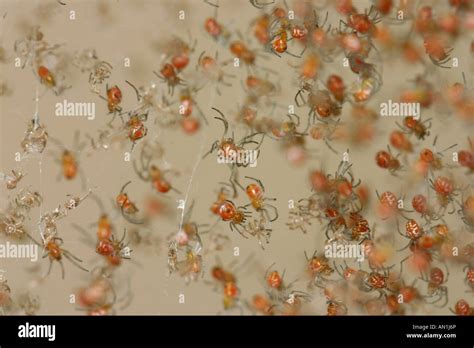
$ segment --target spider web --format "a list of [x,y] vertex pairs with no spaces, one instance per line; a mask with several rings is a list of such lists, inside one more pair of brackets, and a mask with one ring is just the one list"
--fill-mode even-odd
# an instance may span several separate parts
[[[201,134],[200,148],[196,156],[197,156],[190,176],[188,182],[184,197],[184,206],[177,211],[177,218],[179,222],[178,227],[178,234],[182,229],[186,208],[187,203],[192,187],[197,170],[203,158],[204,147],[206,142],[208,138],[208,131],[206,130]],[[163,292],[165,296],[169,297],[168,289],[169,285],[169,273],[167,270],[165,286],[163,288]],[[216,90],[212,89],[207,109],[211,108],[214,102],[216,95]],[[198,250],[194,250],[199,253],[202,247],[198,241]],[[178,211],[181,210],[181,212]]]

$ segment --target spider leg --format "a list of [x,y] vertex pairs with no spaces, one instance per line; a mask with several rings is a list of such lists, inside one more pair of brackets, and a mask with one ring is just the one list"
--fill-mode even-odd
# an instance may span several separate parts
[[120,194],[122,194],[127,186],[132,182],[130,181],[129,181],[123,185],[120,191]]
[[63,262],[60,260],[57,261],[59,262],[61,269],[62,279],[65,279],[65,270]]
[[[49,265],[47,273],[41,278],[46,278],[51,272],[53,262],[50,258],[49,261]],[[47,253],[46,255],[42,256],[44,257],[48,255]]]
[[63,250],[63,253],[66,257],[66,254],[68,258],[73,259],[79,262],[82,262],[82,260],[74,255],[70,252],[67,250]]
[[265,211],[270,222],[273,222],[277,220],[279,216],[278,211],[278,209],[274,206],[270,204],[268,204],[268,203],[264,205],[271,207],[273,210],[275,215],[273,219],[272,219],[267,215],[269,215],[267,210],[265,208],[264,212]]
[[210,154],[214,152],[219,146],[219,141],[216,140],[212,145],[210,150],[205,154],[204,153],[203,159],[209,155]]
[[227,134],[228,130],[228,122],[225,117],[225,116],[221,111],[216,108],[212,107],[211,109],[219,113],[221,117],[214,117],[214,118],[223,122],[224,126],[224,132],[222,137],[225,138]]
[[126,80],[124,81],[133,88],[136,94],[137,100],[139,103],[141,100],[141,96],[138,90],[133,84]]
[[78,258],[73,255],[69,252],[65,252],[64,255],[69,261],[82,270],[86,272],[89,272],[89,270],[85,268],[77,261],[75,260],[79,260]]
[[231,222],[230,225],[231,231],[237,231],[240,235],[246,239],[248,239],[248,237],[244,235],[244,233],[240,230],[241,229],[237,227],[237,225]]

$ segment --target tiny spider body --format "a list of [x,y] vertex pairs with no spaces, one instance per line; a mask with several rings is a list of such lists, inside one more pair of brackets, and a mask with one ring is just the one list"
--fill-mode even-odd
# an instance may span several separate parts
[[65,275],[65,271],[63,263],[63,258],[65,258],[75,265],[75,266],[84,271],[88,272],[88,270],[79,264],[83,261],[62,247],[63,240],[58,237],[52,237],[45,239],[44,248],[45,254],[44,252],[43,258],[48,257],[49,259],[49,266],[48,271],[45,277],[50,274],[52,268],[53,262],[57,262],[61,265],[62,277],[64,279]]

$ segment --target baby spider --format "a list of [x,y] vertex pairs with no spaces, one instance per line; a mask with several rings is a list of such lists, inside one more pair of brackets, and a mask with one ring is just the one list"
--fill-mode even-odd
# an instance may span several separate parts
[[308,204],[306,205],[300,204],[307,199],[300,199],[297,206],[292,208],[289,213],[289,222],[286,223],[290,230],[294,230],[299,229],[305,234],[307,233],[307,226],[311,226],[311,219],[318,219],[320,222],[320,216],[315,214],[311,209],[312,201],[308,199]]
[[141,114],[132,112],[129,116],[129,120],[125,123],[124,128],[127,133],[127,137],[132,143],[131,152],[134,148],[136,146],[137,142],[143,138],[147,135],[148,130],[144,123],[148,117],[148,113]]
[[468,302],[463,299],[461,299],[457,301],[455,305],[454,310],[450,308],[450,311],[454,314],[460,316],[470,316],[474,315],[474,308],[470,306]]
[[12,176],[1,173],[0,172],[0,177],[1,179],[6,181],[6,187],[8,190],[12,190],[16,188],[19,182],[25,175],[23,172],[19,171],[12,170]]
[[[442,284],[446,284],[449,276],[449,271],[446,266],[446,277],[442,270],[438,267],[434,267],[430,269],[428,280],[423,275],[420,279],[428,283],[428,294],[425,298],[426,303],[433,304],[438,307],[445,307],[448,302],[448,287]],[[442,305],[438,305],[439,302],[443,300]],[[427,299],[432,299],[430,298],[435,298],[431,301],[427,301]]]
[[61,171],[58,175],[58,179],[62,177],[69,181],[70,180],[74,180],[78,174],[81,175],[82,182],[82,186],[85,187],[86,180],[83,173],[80,169],[79,165],[78,154],[86,147],[86,142],[80,143],[80,134],[77,130],[74,135],[73,142],[71,149],[66,148],[60,141],[52,137],[49,139],[62,149],[62,151],[59,155],[53,152],[49,152],[55,157],[55,162],[61,165]]
[[311,279],[308,285],[309,288],[312,285],[316,285],[317,287],[324,288],[324,284],[330,280],[326,277],[333,275],[334,270],[329,264],[329,260],[323,255],[318,256],[316,249],[311,258],[309,258],[305,250],[304,254],[307,262],[307,271]]
[[389,268],[383,268],[382,271],[383,272],[373,271],[369,273],[365,272],[363,273],[362,282],[360,285],[360,290],[364,292],[369,293],[375,291],[379,293],[379,298],[385,295],[387,290],[391,292],[391,284]]
[[[194,281],[198,279],[198,277],[203,275],[202,270],[202,262],[201,247],[200,243],[196,243],[194,247],[187,245],[184,248],[184,253],[183,260],[175,259],[175,268],[182,278],[183,276],[187,285],[190,281]],[[170,258],[169,260],[169,266],[170,264]]]
[[219,215],[223,221],[230,221],[230,227],[231,231],[235,230],[245,238],[248,239],[248,237],[244,235],[245,230],[241,230],[244,226],[244,224],[248,216],[250,216],[245,207],[236,207],[232,201],[227,200],[219,207]]
[[46,147],[48,139],[48,134],[44,127],[39,123],[39,117],[36,113],[34,117],[28,124],[27,130],[21,143],[21,146],[26,156],[31,155],[29,154],[37,155],[42,153]]
[[[194,207],[194,201],[192,201],[188,208],[182,207],[188,210],[183,214],[182,219],[178,226],[177,232],[172,233],[168,239],[173,239],[177,242],[180,247],[193,244],[197,244],[202,245],[202,241],[200,235],[199,228],[209,226],[206,224],[198,224],[194,222],[191,217]],[[210,230],[202,232],[205,233],[210,232],[208,231]]]
[[287,284],[286,285],[284,281],[285,271],[283,271],[281,275],[277,270],[271,270],[275,263],[269,266],[264,275],[266,292],[269,297],[271,301],[275,301],[281,303],[286,303],[289,298],[293,298],[297,295],[307,296],[309,295],[301,291],[291,290],[293,285],[297,280]]
[[347,231],[344,232],[349,232],[350,237],[348,238],[352,241],[357,241],[360,243],[367,239],[371,239],[371,230],[368,222],[363,216],[358,213],[354,212],[349,212],[349,218],[347,221]]
[[79,288],[77,292],[78,301],[81,307],[79,310],[86,310],[89,315],[104,315],[109,313],[113,305],[116,301],[116,295],[110,274],[108,274],[105,268],[96,268],[91,271],[92,278],[89,284],[85,287]]
[[167,83],[168,88],[168,92],[171,96],[172,95],[174,94],[174,90],[176,86],[185,85],[187,83],[178,76],[179,72],[172,64],[168,63],[166,63],[161,69],[159,75],[157,72],[153,71],[154,74],[162,81]]
[[49,267],[45,277],[49,275],[51,271],[53,262],[56,261],[60,264],[62,272],[62,278],[64,279],[65,275],[65,271],[63,263],[63,256],[80,269],[87,272],[89,271],[87,269],[80,265],[81,260],[68,251],[62,248],[63,240],[58,237],[54,237],[46,239],[43,245],[45,253],[44,253],[42,258],[49,257]]
[[454,166],[446,164],[443,164],[442,157],[443,157],[443,153],[457,146],[457,144],[454,144],[442,150],[438,151],[436,149],[436,145],[438,137],[437,135],[433,140],[432,150],[428,148],[424,148],[420,153],[417,166],[418,170],[425,176],[429,173],[433,174],[434,171],[440,170],[444,168],[453,168]]
[[[302,86],[298,91],[294,98],[295,102],[298,107],[307,106],[310,108],[309,115],[313,120],[316,118],[321,121],[332,116],[339,116],[341,112],[341,107],[338,102],[333,100],[329,91],[321,88],[321,90],[309,83],[305,82]],[[303,93],[307,94],[306,100]]]
[[303,304],[303,302],[310,302],[312,298],[310,294],[301,291],[293,290],[288,295],[286,299],[282,299],[282,303],[279,305],[282,307],[280,311],[282,315],[299,315]]
[[400,125],[397,121],[396,123],[399,128],[403,131],[408,134],[413,134],[420,140],[424,140],[425,137],[430,135],[429,129],[431,128],[431,118],[423,121],[416,119],[412,116],[404,117],[403,124],[404,125]]
[[345,26],[355,31],[360,35],[371,35],[376,29],[376,24],[382,20],[380,15],[375,6],[370,6],[369,12],[366,8],[364,14],[358,13],[350,13],[348,17],[348,23],[341,21]]
[[67,86],[64,82],[64,77],[62,76],[59,78],[49,69],[45,66],[41,65],[37,70],[37,75],[41,83],[45,85],[49,89],[50,89],[58,96],[65,90],[72,86]]
[[348,313],[348,309],[346,305],[341,301],[332,300],[328,300],[327,303],[327,316],[340,316],[345,315]]
[[271,130],[273,136],[277,138],[277,140],[282,139],[285,145],[298,144],[304,144],[304,136],[308,135],[306,133],[308,126],[302,133],[297,129],[300,125],[300,116],[293,113],[285,115],[290,121],[284,121],[278,124],[273,126]]
[[403,208],[404,197],[397,197],[394,193],[390,191],[386,191],[381,194],[376,190],[376,194],[379,202],[377,210],[380,218],[385,220],[393,217],[397,219],[399,215],[407,220],[411,220],[406,216],[406,213],[410,213],[414,211]]
[[146,221],[143,219],[138,219],[136,216],[139,210],[135,204],[129,199],[128,194],[124,192],[126,187],[132,182],[129,181],[123,185],[120,191],[118,196],[116,198],[116,202],[120,210],[123,217],[129,222],[133,224],[142,224]]
[[327,147],[333,152],[337,154],[340,153],[334,149],[334,148],[330,143],[334,134],[337,130],[339,125],[339,119],[334,122],[321,121],[317,124],[313,125],[310,130],[309,133],[314,140],[323,140]]
[[223,291],[223,299],[224,309],[226,310],[240,307],[241,305],[239,297],[240,291],[237,285],[237,274],[241,272],[245,268],[249,268],[249,262],[252,261],[252,256],[249,256],[242,264],[238,265],[235,261],[230,263],[228,266],[223,266],[219,257],[217,257],[216,263],[211,270],[211,274],[213,279],[210,283],[214,286],[214,290],[219,290]]
[[26,236],[30,239],[34,241],[30,234],[26,231],[23,225],[25,217],[20,214],[5,214],[0,212],[0,231],[4,233],[8,237],[15,237],[20,239]]
[[259,244],[263,251],[265,249],[262,240],[262,238],[265,244],[269,244],[269,240],[271,235],[272,229],[266,227],[266,220],[262,215],[259,219],[254,219],[248,222],[244,228],[245,232],[252,236],[257,238]]
[[254,69],[258,68],[258,69],[272,73],[276,72],[264,66],[258,65],[256,63],[257,57],[261,55],[267,53],[254,49],[250,49],[243,36],[240,32],[237,32],[238,39],[231,42],[229,46],[231,53],[235,58],[232,58],[224,62],[224,65],[234,61],[234,59],[238,59],[244,64],[246,68],[249,73]]
[[268,43],[266,44],[267,50],[276,55],[276,56],[281,58],[281,54],[285,53],[289,55],[297,58],[301,58],[303,53],[305,49],[298,55],[290,52],[288,49],[288,42],[295,38],[293,37],[288,38],[288,34],[287,29],[282,26],[274,32],[276,33],[272,33]]
[[[202,157],[204,158],[215,151],[218,150],[218,159],[224,163],[229,163],[233,166],[242,167],[240,166],[246,167],[251,164],[247,154],[248,150],[243,147],[247,144],[258,144],[253,150],[258,152],[254,159],[254,163],[258,157],[259,149],[262,144],[265,134],[262,134],[262,138],[260,142],[253,140],[255,136],[262,133],[255,133],[244,137],[240,141],[236,142],[233,136],[229,137],[227,136],[228,130],[228,123],[223,113],[219,110],[215,108],[211,108],[220,114],[220,117],[214,117],[214,118],[223,122],[224,126],[224,132],[220,141],[218,139],[212,144],[211,149]],[[242,161],[240,157],[245,157]]]
[[[248,185],[245,189],[245,191],[250,201],[251,202],[243,207],[245,208],[251,206],[258,212],[265,215],[269,222],[272,222],[278,219],[278,211],[276,207],[270,204],[266,203],[266,201],[275,201],[277,198],[269,198],[264,196],[265,190],[262,182],[258,179],[247,176],[244,177],[251,180],[253,180],[258,183],[258,185],[253,183]],[[274,214],[273,218],[271,218],[269,213],[267,207],[271,208],[273,210]]]
[[408,247],[416,245],[417,240],[421,238],[424,234],[424,229],[417,221],[413,219],[408,219],[405,226],[406,232],[406,234],[404,234],[399,230],[399,226],[397,224],[398,232],[399,234],[404,237],[410,240],[410,241],[407,246],[397,251],[405,250]]
[[464,190],[458,187],[456,187],[454,181],[450,178],[443,176],[437,176],[434,180],[430,179],[430,187],[435,191],[441,210],[439,214],[441,217],[447,209],[450,204],[453,207],[448,212],[448,214],[453,214],[456,210],[455,204],[457,201],[456,197],[457,197],[459,191],[463,192]]
[[52,211],[47,212],[41,215],[38,225],[44,242],[53,239],[57,234],[57,222],[62,219],[66,217],[70,211],[78,207],[80,203],[84,200],[91,194],[92,190],[89,190],[84,196],[80,197],[71,197],[71,195],[66,195],[71,198],[65,203],[64,202],[64,207],[60,205]]
[[112,66],[107,62],[105,61],[98,61],[97,59],[97,61],[91,69],[89,77],[89,84],[93,92],[98,93],[98,90],[97,85],[101,84],[107,79],[110,77],[111,73]]
[[228,191],[226,187],[221,187],[219,191],[217,193],[217,197],[214,203],[211,205],[210,210],[214,215],[219,215],[219,211],[221,206],[227,201],[230,196],[230,192]]
[[112,264],[120,264],[120,259],[130,259],[130,254],[132,251],[124,241],[127,233],[126,229],[125,229],[122,237],[119,241],[112,232],[111,238],[103,239],[99,240],[96,248],[96,252],[101,255],[106,257]]
[[168,245],[167,259],[168,269],[168,273],[169,275],[175,271],[177,270],[178,264],[178,245],[176,240],[171,240]]
[[[156,190],[158,192],[162,193],[166,193],[173,190],[179,193],[180,192],[171,186],[170,182],[163,176],[166,174],[172,172],[169,170],[160,170],[155,164],[151,164],[152,158],[147,156],[142,151],[140,158],[140,164],[141,168],[138,168],[136,162],[133,162],[133,166],[135,171],[140,178],[146,182],[151,181],[152,185]],[[171,173],[176,175],[178,173]]]
[[256,313],[264,315],[271,315],[275,314],[275,313],[274,309],[276,305],[273,302],[267,295],[260,294],[256,294],[252,297],[251,301],[246,301],[246,305],[250,310],[252,313]]
[[434,211],[434,209],[428,201],[427,197],[426,196],[421,194],[418,194],[413,197],[412,202],[412,206],[415,211],[416,212],[420,214],[422,218],[424,218],[427,222],[432,221],[438,220],[442,218],[442,216],[438,215],[438,213]]
[[199,57],[198,64],[196,68],[200,70],[207,79],[215,85],[215,89],[218,95],[221,95],[220,86],[221,85],[228,87],[232,86],[228,81],[227,83],[226,78],[232,78],[236,76],[225,72],[224,72],[223,68],[225,65],[221,63],[218,63],[218,54],[217,50],[214,59],[210,56],[206,55],[204,50]]
[[[362,202],[359,195],[354,191],[361,183],[361,179],[355,180],[351,169],[353,165],[348,162],[343,160],[339,165],[333,178],[331,174],[326,175],[330,185],[330,186],[334,188],[333,198],[335,199],[336,205],[346,209],[346,203],[350,204],[351,211],[358,212],[362,210]],[[348,149],[346,153],[348,153]]]
[[[243,86],[243,88],[246,93],[245,105],[257,105],[260,99],[265,98],[270,98],[278,94],[280,87],[275,83],[267,79],[261,78],[256,75],[248,75]],[[272,105],[269,102],[268,105]]]
[[107,102],[108,113],[114,115],[108,124],[111,125],[115,119],[116,116],[119,115],[123,123],[122,112],[122,108],[120,105],[122,101],[122,92],[120,88],[116,85],[109,88],[108,84],[106,84],[106,98],[99,94],[99,97]]
[[446,44],[446,40],[440,36],[436,34],[431,34],[424,37],[424,46],[426,53],[432,62],[432,63],[441,68],[445,68],[448,69],[452,67],[446,65],[452,59],[450,55],[454,48],[448,48]]

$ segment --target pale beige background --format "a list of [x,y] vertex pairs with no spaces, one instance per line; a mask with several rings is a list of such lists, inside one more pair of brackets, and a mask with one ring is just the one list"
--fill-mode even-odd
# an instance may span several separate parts
[[[203,49],[212,54],[218,49],[222,59],[231,58],[228,50],[217,44],[204,34],[203,23],[206,18],[214,14],[214,9],[201,1],[143,1],[139,0],[81,1],[66,0],[67,6],[57,5],[55,1],[22,1],[0,0],[1,27],[0,44],[6,51],[6,60],[0,65],[1,79],[12,91],[11,96],[1,96],[0,170],[6,172],[15,167],[14,154],[18,150],[28,121],[34,112],[35,80],[30,68],[20,69],[14,67],[13,41],[23,37],[27,26],[39,24],[49,44],[64,43],[63,51],[71,55],[78,49],[95,48],[100,59],[108,61],[114,68],[109,84],[119,84],[124,94],[124,104],[130,108],[135,100],[134,92],[124,84],[124,80],[133,81],[135,85],[145,85],[157,80],[151,72],[159,69],[159,54],[153,46],[173,34],[186,38],[189,29],[198,43],[191,64],[194,68],[197,57]],[[277,197],[280,218],[275,224],[270,244],[263,252],[253,239],[245,240],[230,231],[227,225],[221,223],[216,229],[232,237],[231,246],[218,254],[225,262],[232,261],[233,246],[240,246],[242,260],[252,253],[258,262],[238,280],[244,300],[263,290],[262,281],[264,270],[275,261],[279,269],[286,269],[286,279],[290,281],[301,276],[305,260],[303,251],[322,250],[323,240],[322,228],[316,224],[306,236],[298,231],[289,231],[285,224],[288,216],[287,203],[289,199],[299,199],[310,194],[307,179],[310,168],[319,168],[321,164],[332,171],[340,160],[320,144],[309,143],[309,147],[320,151],[303,168],[290,167],[276,145],[266,139],[257,168],[247,168],[244,174],[262,178],[269,196]],[[126,314],[216,314],[221,308],[221,296],[201,280],[188,286],[177,274],[167,278],[165,245],[161,245],[156,252],[138,248],[131,254],[141,265],[127,264],[119,272],[119,279],[130,278],[134,299],[130,306],[119,313]],[[206,151],[221,134],[221,124],[212,119],[211,105],[218,108],[231,117],[245,96],[240,83],[246,72],[229,67],[228,71],[237,75],[232,88],[223,88],[223,96],[217,96],[210,87],[199,92],[198,101],[211,123],[194,137],[185,136],[180,129],[157,132],[157,127],[150,121],[148,139],[157,137],[166,149],[165,158],[181,174],[172,181],[184,193],[202,144]],[[66,72],[73,87],[58,97],[47,91],[39,102],[40,118],[50,133],[69,146],[76,128],[93,135],[109,121],[105,104],[88,90],[87,76],[69,65]],[[129,188],[135,197],[142,197],[150,189],[148,184],[140,183],[129,163],[123,161],[123,149],[95,152],[81,161],[90,185],[98,188],[97,192],[111,209],[110,199],[115,196],[123,183],[131,179],[135,183]],[[387,118],[378,120],[376,141],[369,147],[350,147],[350,153],[355,175],[369,185],[372,201],[376,198],[375,189],[405,192],[409,198],[415,190],[423,190],[424,186],[414,186],[390,176],[375,166],[374,157],[376,151],[386,146],[394,120]],[[44,282],[30,290],[41,297],[40,314],[79,314],[74,305],[68,303],[68,295],[87,283],[87,275],[66,262],[66,279],[62,281],[58,264]],[[23,164],[28,175],[21,184],[30,185],[45,197],[43,211],[51,210],[64,201],[66,195],[82,193],[80,182],[57,181],[58,166],[49,155],[44,154],[40,174],[37,159]],[[197,201],[192,218],[199,223],[212,223],[216,220],[208,211],[219,182],[228,179],[228,169],[210,157],[199,163],[188,197]],[[71,251],[85,260],[89,268],[98,260],[93,251],[80,242],[78,232],[71,227],[71,222],[86,226],[97,219],[98,211],[94,201],[87,201],[60,224],[60,234]],[[384,86],[370,104],[377,111],[379,103],[396,96],[422,68],[392,59],[388,53],[383,69]],[[458,142],[465,148],[467,135],[472,133],[472,125],[427,111],[425,116],[437,119],[431,134],[439,134],[442,147]],[[245,0],[221,1],[218,17],[233,30],[238,28],[245,34],[249,21],[259,13]],[[13,295],[31,286],[30,261],[2,260],[0,266],[4,269]],[[264,64],[280,72],[281,94],[276,98],[280,106],[292,104],[296,89],[287,58],[270,57]],[[96,102],[96,119],[90,122],[84,118],[58,118],[54,116],[54,104],[65,99],[84,102]],[[472,60],[465,40],[454,46],[453,55],[459,58],[460,68],[441,72],[438,83],[446,84],[461,80],[463,70],[469,79],[472,74]],[[447,308],[435,311],[432,307],[418,313],[446,313],[459,297],[473,300],[472,295],[466,294],[460,269],[451,266],[450,302]],[[178,221],[172,213],[169,218],[162,218],[153,224],[152,233],[163,240],[177,228]],[[315,291],[313,303],[305,309],[304,313],[325,314],[326,307],[322,293]],[[214,254],[205,257],[205,279],[209,280],[209,269],[215,262]],[[327,70],[349,76],[338,61]],[[450,220],[452,230],[458,232],[463,225],[457,217]],[[472,234],[463,233],[459,240],[460,245],[473,240]],[[33,232],[40,212],[34,209],[30,226]],[[9,194],[2,186],[1,203],[4,208]],[[396,233],[380,223],[378,233]],[[33,273],[38,275],[46,270],[47,260]],[[186,11],[185,22],[178,19],[178,10]],[[125,56],[131,59],[131,68],[122,66]],[[171,192],[170,205],[182,196]],[[185,294],[186,304],[178,304],[179,293]],[[76,19],[71,21],[68,14],[71,9],[76,10]],[[273,117],[283,119],[285,110],[281,109]],[[118,231],[125,225],[122,219],[116,219]],[[344,150],[348,144],[335,144],[340,151]],[[367,2],[355,2],[361,10]],[[342,117],[349,117],[346,105]],[[236,135],[243,134],[242,129],[236,128]],[[369,222],[375,222],[374,216],[369,214]],[[305,285],[303,281],[297,287],[304,290]],[[58,149],[50,142],[51,149]]]

